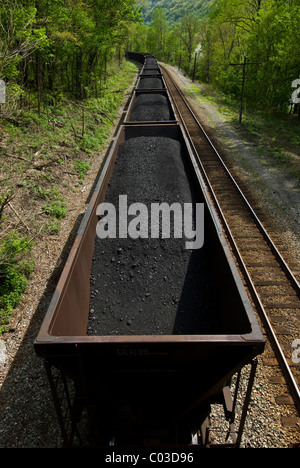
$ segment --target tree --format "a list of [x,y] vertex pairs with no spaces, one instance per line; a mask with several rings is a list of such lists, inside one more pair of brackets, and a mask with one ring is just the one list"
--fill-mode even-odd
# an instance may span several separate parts
[[180,23],[179,29],[180,33],[180,37],[187,54],[188,63],[191,63],[192,55],[198,44],[199,38],[200,19],[196,16],[191,13],[187,13],[182,19]]
[[155,55],[158,60],[164,60],[166,53],[166,47],[168,31],[168,23],[166,17],[166,13],[164,9],[156,8],[153,14],[152,21],[150,27],[147,41],[148,49],[154,55]]
[[0,7],[0,78],[14,81],[15,86],[17,82],[20,90],[26,88],[36,89],[37,105],[40,112],[43,101],[54,100],[56,95],[67,92],[73,97],[80,99],[93,93],[97,95],[99,82],[105,77],[107,62],[117,54],[120,60],[123,52],[129,25],[139,21],[140,15],[140,8],[135,7],[135,0],[51,0],[3,0]]
[[22,60],[27,58],[46,41],[45,28],[36,28],[36,19],[37,9],[31,5],[24,7],[23,2],[18,0],[4,0],[0,8],[0,76],[9,80],[17,77],[20,73],[18,66]]
[[220,89],[226,93],[239,97],[242,77],[241,68],[232,67],[231,63],[243,61],[246,56],[249,62],[259,62],[260,65],[247,67],[247,76],[246,97],[247,101],[256,107],[267,108],[287,109],[291,94],[291,82],[298,77],[300,72],[300,60],[299,56],[300,44],[299,34],[300,22],[299,1],[293,2],[285,0],[247,0],[243,2],[236,0],[217,0],[201,36],[202,51],[200,68],[201,78],[208,79]]

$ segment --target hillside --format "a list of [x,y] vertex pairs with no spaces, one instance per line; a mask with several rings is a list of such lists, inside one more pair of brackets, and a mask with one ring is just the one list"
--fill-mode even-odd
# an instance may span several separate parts
[[184,14],[188,12],[192,12],[196,14],[201,17],[206,16],[211,6],[215,0],[138,0],[137,4],[143,5],[143,15],[145,19],[145,24],[150,24],[153,12],[157,8],[164,8],[166,12],[169,23],[174,23],[181,19]]

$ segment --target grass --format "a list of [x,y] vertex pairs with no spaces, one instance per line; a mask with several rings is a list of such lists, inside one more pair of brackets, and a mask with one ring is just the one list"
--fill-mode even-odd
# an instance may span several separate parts
[[229,120],[234,127],[240,132],[245,139],[253,140],[254,139],[262,155],[266,155],[273,165],[275,165],[287,172],[288,175],[297,182],[298,187],[300,188],[300,119],[296,116],[282,113],[278,113],[274,111],[264,112],[254,109],[248,108],[245,102],[243,112],[242,124],[239,124],[239,115],[240,103],[230,96],[225,95],[208,85],[202,85],[192,84],[186,92],[195,95],[203,101],[212,104],[217,107],[218,111]]
[[32,243],[25,237],[20,236],[17,231],[11,231],[2,241],[0,247],[0,329],[0,333],[6,332],[10,318],[13,313],[14,309],[19,303],[26,288],[28,283],[28,279],[33,271],[34,267],[34,263],[31,255]]
[[300,189],[300,138],[299,134],[300,120],[298,117],[287,115],[253,112],[249,112],[245,118],[241,129],[247,136],[250,135],[256,139],[260,150],[263,155],[266,155],[271,164],[286,172],[290,178],[296,181]]
[[[101,153],[109,135],[118,110],[124,99],[124,93],[132,82],[136,67],[124,61],[121,67],[117,61],[109,65],[106,83],[101,97],[87,99],[80,102],[71,100],[61,95],[59,100],[55,105],[45,106],[40,114],[32,108],[15,111],[12,116],[0,119],[0,335],[8,331],[11,318],[27,287],[30,276],[34,274],[34,249],[36,243],[41,243],[50,236],[59,235],[61,223],[72,207],[72,193],[81,192],[85,179],[93,163]],[[30,106],[37,108],[34,97]]]

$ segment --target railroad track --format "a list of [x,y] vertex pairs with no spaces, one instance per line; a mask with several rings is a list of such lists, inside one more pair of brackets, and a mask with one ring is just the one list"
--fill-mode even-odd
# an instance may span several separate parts
[[[289,390],[290,396],[285,395],[282,401],[294,404],[299,415],[300,412],[300,393],[299,389],[300,375],[300,367],[293,355],[294,346],[299,346],[300,290],[297,279],[287,264],[275,243],[271,238],[245,196],[228,169],[176,83],[167,69],[161,65],[166,84],[173,101],[179,118],[187,133],[192,149],[196,155],[206,185],[217,211],[240,267],[264,328],[267,339],[271,346],[271,351],[265,352],[264,357],[265,364],[275,367],[279,365]],[[275,363],[272,353],[277,357]]]
[[[262,322],[272,339],[297,406],[299,398],[296,382],[266,312],[266,297],[278,315],[285,310],[280,304],[292,305],[295,312],[299,310],[299,286],[289,284],[289,291],[276,269],[274,276],[254,278],[251,271],[272,270],[265,265],[275,261],[269,254],[269,244],[265,239],[263,267],[261,263],[263,241],[258,235],[264,232],[242,207],[236,193],[237,187],[217,157],[217,153],[177,88],[165,72],[165,80],[160,79],[161,91],[156,92],[156,78],[161,78],[161,71],[154,58],[147,60],[143,54],[130,53],[132,59],[144,64],[123,121],[108,152],[96,187],[88,206],[54,295],[34,344],[37,354],[44,359],[65,447],[73,446],[75,436],[94,447],[144,445],[191,446],[240,446],[251,394],[258,357],[264,352],[265,344],[258,322]],[[153,249],[150,241],[133,248],[131,236],[112,236],[112,251],[95,237],[99,221],[99,204],[108,199],[124,213],[124,205],[120,206],[121,193],[146,204],[153,202],[153,194],[160,200],[173,200],[174,193],[184,200],[193,193],[192,186],[206,209],[204,247],[195,252],[183,249],[179,239],[179,250],[169,249],[176,257],[165,256],[165,244],[159,240]],[[215,418],[211,406],[223,406],[223,416]],[[260,313],[257,320],[250,302],[250,293]],[[98,295],[109,284],[111,296]],[[229,383],[232,377],[236,384],[233,397]],[[240,372],[251,365],[248,379]],[[221,233],[216,213],[226,229]],[[290,272],[283,275],[291,282],[294,275]],[[292,332],[297,340],[297,322]],[[244,398],[238,395],[240,386],[244,391]],[[240,275],[234,263],[234,258],[240,266]],[[273,296],[281,289],[283,296]],[[90,432],[85,433],[87,419]],[[289,334],[287,344],[294,337]],[[281,258],[281,269],[286,267]],[[245,288],[240,282],[245,277]],[[234,422],[237,408],[239,415]],[[250,289],[248,297],[244,289]],[[233,443],[228,445],[229,435]]]

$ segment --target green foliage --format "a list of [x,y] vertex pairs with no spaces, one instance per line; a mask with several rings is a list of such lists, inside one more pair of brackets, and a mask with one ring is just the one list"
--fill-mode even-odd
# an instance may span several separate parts
[[[144,51],[152,54],[159,60],[165,61],[177,65],[189,73],[193,67],[194,51],[197,47],[199,43],[199,34],[200,24],[199,13],[197,9],[200,3],[204,5],[204,1],[192,6],[189,1],[187,5],[181,5],[180,14],[178,13],[177,22],[173,24],[170,20],[170,9],[173,3],[179,7],[179,2],[174,2],[167,8],[156,8],[151,11],[151,21],[149,26],[143,25],[137,25],[131,29],[131,48],[134,50]],[[164,2],[152,3],[158,6]]]
[[45,233],[47,235],[51,235],[51,236],[59,233],[61,227],[60,226],[60,222],[53,220],[54,221],[49,221],[44,224],[43,229],[43,233]]
[[59,200],[54,202],[48,203],[43,205],[43,209],[47,215],[54,218],[58,220],[60,220],[65,217],[67,212],[65,206],[65,201],[63,200]]
[[89,162],[76,160],[74,163],[74,166],[76,171],[79,175],[80,182],[81,180],[82,182],[84,178],[90,167],[90,166]]
[[166,14],[164,9],[158,9],[158,8],[154,10],[151,24],[149,30],[147,41],[147,51],[150,50],[153,55],[159,60],[164,59],[166,53],[166,49],[168,29],[168,24]]
[[100,152],[109,133],[133,72],[136,68],[124,61],[124,53],[127,46],[127,31],[130,26],[140,22],[140,9],[134,0],[52,0],[2,0],[0,7],[0,77],[6,83],[6,102],[0,105],[0,182],[0,334],[6,330],[12,313],[22,296],[33,268],[31,256],[32,245],[25,236],[29,231],[32,238],[39,239],[45,235],[53,235],[59,233],[61,221],[67,214],[67,195],[82,182],[90,166],[88,158]]
[[27,286],[29,277],[33,270],[34,266],[33,260],[31,259],[30,254],[33,244],[26,238],[20,236],[15,230],[0,241],[0,334],[6,330],[13,310],[18,304]]
[[43,47],[47,40],[45,27],[37,27],[36,21],[37,11],[35,6],[35,2],[29,1],[26,6],[21,0],[2,0],[0,8],[0,76],[7,80],[14,79],[20,74],[20,63],[34,52],[38,47]]
[[122,57],[125,51],[127,31],[130,25],[140,21],[140,8],[136,7],[135,0],[87,0],[83,1],[43,0],[36,1],[32,0],[2,0],[0,8],[0,78],[5,80],[9,92],[10,86],[12,91],[8,97],[6,105],[1,108],[3,113],[11,113],[18,104],[23,106],[26,99],[19,94],[13,93],[13,86],[19,86],[21,90],[30,91],[35,93],[35,103],[40,115],[44,106],[48,104],[50,99],[54,105],[64,96],[80,99],[100,95],[107,76],[107,68],[111,58],[118,54]]
[[195,52],[197,56],[196,77],[199,81],[210,83],[220,91],[233,98],[239,99],[241,95],[242,79],[242,67],[233,64],[243,63],[245,57],[254,64],[247,66],[246,75],[245,100],[248,106],[259,109],[285,112],[289,109],[292,92],[292,82],[300,76],[300,35],[300,0],[289,1],[283,0],[215,0],[211,1],[141,0],[145,22],[143,27],[137,26],[132,30],[133,35],[132,39],[135,50],[150,52],[159,59],[178,66],[191,76],[193,72]]
[[[39,113],[36,107],[32,105],[36,96],[32,90],[31,107],[17,111],[11,119],[1,118],[0,123],[0,136],[1,140],[0,157],[0,335],[8,329],[11,317],[26,288],[29,276],[33,268],[31,245],[26,236],[27,232],[37,243],[45,238],[59,233],[62,220],[66,214],[68,206],[66,200],[70,194],[83,190],[81,185],[92,161],[100,154],[109,135],[125,93],[136,72],[134,64],[114,58],[106,64],[106,80],[102,84],[101,95],[80,101],[68,99],[62,91]],[[12,235],[6,236],[12,229],[16,229]]]
[[245,56],[253,65],[247,65],[246,78],[245,98],[248,104],[258,109],[280,110],[285,112],[289,107],[292,92],[291,83],[299,76],[300,68],[300,57],[296,51],[300,50],[299,30],[300,26],[300,15],[299,2],[261,0],[240,2],[236,0],[217,0],[208,20],[203,24],[203,30],[200,37],[202,48],[199,69],[199,78],[204,81],[210,82],[223,92],[231,94],[238,98],[240,97],[242,80],[242,67],[232,66],[233,63],[242,63]]
[[179,21],[186,15],[187,11],[195,17],[202,17],[206,16],[208,12],[210,7],[214,2],[214,0],[147,0],[145,1],[141,0],[137,2],[143,7],[142,11],[145,22],[148,26],[150,24],[153,17],[153,13],[156,8],[163,9],[166,11],[167,22],[171,25]]

